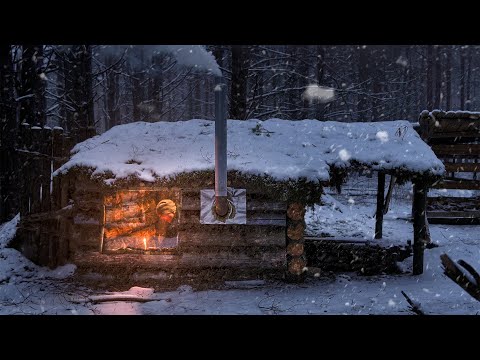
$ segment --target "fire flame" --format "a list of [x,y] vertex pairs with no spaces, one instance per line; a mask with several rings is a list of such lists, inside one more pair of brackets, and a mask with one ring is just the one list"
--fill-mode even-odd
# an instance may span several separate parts
[[147,249],[147,241],[145,237],[143,238],[144,248],[146,251]]

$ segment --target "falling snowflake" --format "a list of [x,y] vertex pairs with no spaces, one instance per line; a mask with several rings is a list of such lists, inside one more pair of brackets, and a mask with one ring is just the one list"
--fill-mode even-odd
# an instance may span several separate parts
[[376,134],[376,138],[380,140],[382,144],[388,142],[389,138],[388,132],[386,131],[378,131]]
[[302,99],[309,101],[310,103],[314,102],[325,103],[335,100],[335,90],[332,88],[319,86],[315,84],[312,84],[307,86],[306,90],[302,93]]
[[347,161],[351,158],[351,154],[345,149],[343,149],[339,151],[339,155],[341,160],[343,161]]

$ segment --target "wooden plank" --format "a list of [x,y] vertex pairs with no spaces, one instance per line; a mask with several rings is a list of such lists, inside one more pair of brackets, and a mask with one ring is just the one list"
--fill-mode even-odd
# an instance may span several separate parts
[[182,230],[178,232],[179,247],[182,248],[186,246],[216,246],[225,247],[262,245],[265,246],[286,246],[285,235],[285,229],[278,227],[272,228],[254,227],[248,228],[244,226],[240,228],[236,227],[232,227],[227,225],[219,227],[213,227],[210,225],[204,225],[204,227],[194,229],[194,231]]
[[440,181],[432,185],[431,188],[440,189],[457,189],[476,190],[480,190],[480,181],[470,180],[460,179],[454,181],[448,180]]
[[432,218],[480,218],[480,211],[427,211],[427,216],[429,219]]
[[427,202],[429,204],[437,203],[441,204],[456,203],[458,202],[468,204],[475,204],[480,206],[480,198],[479,196],[475,197],[465,197],[445,196],[440,196],[436,197],[428,197]]
[[428,218],[429,223],[432,224],[437,224],[456,225],[480,225],[480,218],[462,218],[442,217],[436,217],[432,218]]
[[369,240],[356,238],[346,238],[326,237],[321,237],[305,236],[305,241],[311,241],[315,242],[316,241],[323,242],[323,241],[327,242],[348,243],[353,243],[364,244],[368,242],[369,242]]
[[[246,208],[247,206],[247,211],[257,211],[280,212],[286,212],[286,202],[263,201],[256,199],[247,199]],[[182,205],[180,209],[190,211],[200,210],[201,206],[200,201],[200,195],[198,192],[198,196],[186,196],[182,194]]]
[[[274,225],[285,226],[286,222],[284,213],[274,213],[262,212],[247,212],[247,225]],[[200,211],[183,211],[183,209],[180,213],[179,222],[181,224],[200,224]]]
[[473,155],[480,156],[480,144],[433,144],[431,147],[434,152],[437,156],[446,155],[451,155],[449,156],[458,155]]
[[445,168],[447,172],[479,172],[480,170],[480,164],[472,163],[445,163]]
[[475,140],[480,138],[480,133],[478,130],[472,131],[460,131],[444,132],[440,132],[430,133],[429,136],[429,140],[432,139],[453,139],[462,140],[465,142],[470,142],[475,141]]

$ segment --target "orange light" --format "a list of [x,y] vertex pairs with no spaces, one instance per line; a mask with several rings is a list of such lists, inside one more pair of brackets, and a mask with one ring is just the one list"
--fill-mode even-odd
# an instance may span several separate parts
[[144,249],[147,250],[147,242],[145,236],[143,239],[144,245]]

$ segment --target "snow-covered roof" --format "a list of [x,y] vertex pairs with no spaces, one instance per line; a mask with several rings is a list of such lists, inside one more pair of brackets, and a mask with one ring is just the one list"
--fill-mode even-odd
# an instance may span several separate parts
[[[245,175],[267,175],[277,181],[296,180],[303,178],[314,182],[330,180],[331,167],[348,167],[354,162],[370,167],[375,170],[387,170],[398,169],[410,172],[431,175],[441,175],[444,171],[444,165],[421,139],[408,121],[398,121],[363,123],[346,123],[330,121],[305,120],[297,121],[274,119],[263,121],[255,120],[228,120],[228,170],[236,170]],[[76,145],[72,151],[74,156],[55,173],[65,173],[74,166],[87,167],[93,170],[93,175],[114,174],[105,181],[110,185],[117,180],[133,176],[148,182],[193,171],[214,170],[214,120],[196,120],[148,123],[138,122],[116,126],[104,133]]]
[[459,110],[451,111],[447,111],[435,109],[429,112],[428,110],[424,110],[420,113],[420,117],[433,117],[435,118],[440,117],[445,118],[468,119],[480,119],[480,112],[476,112]]

